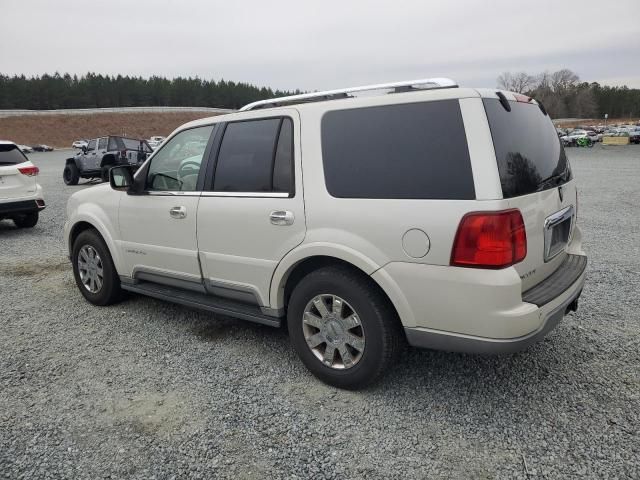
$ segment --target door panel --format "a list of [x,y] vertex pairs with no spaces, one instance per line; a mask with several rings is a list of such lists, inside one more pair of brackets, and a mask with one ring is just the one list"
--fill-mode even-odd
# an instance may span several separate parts
[[201,168],[214,126],[210,125],[181,131],[168,140],[139,172],[135,182],[144,182],[145,193],[141,195],[124,195],[119,206],[119,222],[121,234],[121,247],[128,275],[136,278],[142,273],[145,278],[162,283],[175,284],[177,279],[195,282],[201,285],[202,279],[197,253],[196,224],[198,205],[201,193],[197,189],[198,177],[203,174],[207,167]]
[[97,154],[97,139],[94,139],[89,142],[87,152],[84,156],[86,160],[86,168],[91,170],[98,169]]
[[[214,196],[205,192],[201,199],[198,211],[198,245],[203,274],[209,288],[226,287],[232,290],[248,291],[256,295],[259,304],[265,306],[269,305],[269,291],[272,274],[280,261],[288,252],[303,241],[306,232],[303,202],[300,194],[297,198],[261,198]],[[274,225],[270,220],[271,212],[286,211],[293,213],[293,223],[286,225]]]
[[297,111],[288,108],[283,116],[227,124],[221,139],[214,177],[208,186],[210,191],[203,192],[198,209],[198,248],[203,275],[207,288],[212,292],[235,298],[255,299],[260,306],[268,306],[271,279],[277,265],[287,253],[302,242],[306,233],[300,159],[300,131]]
[[[138,272],[152,272],[178,278],[201,280],[200,271],[197,256],[196,231],[196,215],[199,196],[161,195],[123,195],[120,205],[119,220],[121,235],[121,247],[128,274],[134,278]],[[183,207],[185,215],[182,219],[171,216],[171,210],[177,207]]]

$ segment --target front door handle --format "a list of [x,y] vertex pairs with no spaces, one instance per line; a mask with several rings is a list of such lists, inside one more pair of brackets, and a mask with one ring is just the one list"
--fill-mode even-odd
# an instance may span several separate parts
[[172,218],[181,219],[185,218],[187,213],[185,207],[183,206],[175,206],[177,207],[172,207],[169,211],[169,213]]
[[274,225],[282,226],[291,225],[294,223],[294,216],[293,212],[289,211],[272,211],[270,215],[270,222]]

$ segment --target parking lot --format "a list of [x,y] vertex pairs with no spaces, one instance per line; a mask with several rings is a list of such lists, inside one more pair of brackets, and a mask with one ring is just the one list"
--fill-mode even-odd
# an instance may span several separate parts
[[252,478],[640,478],[640,146],[596,147],[566,149],[579,187],[579,219],[589,260],[588,276],[578,312],[569,315],[545,341],[519,354],[491,358],[411,349],[379,385],[361,392],[348,392],[325,386],[307,372],[289,344],[286,331],[215,316],[149,298],[133,297],[113,307],[97,308],[86,302],[76,288],[62,238],[66,201],[73,192],[90,186],[65,187],[61,174],[68,151],[30,154],[30,159],[38,166],[47,206],[34,230],[17,230],[9,220],[0,223],[0,478]]

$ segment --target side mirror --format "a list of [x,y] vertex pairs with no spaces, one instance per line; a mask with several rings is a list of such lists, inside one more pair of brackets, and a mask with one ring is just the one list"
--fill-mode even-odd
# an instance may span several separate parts
[[83,145],[81,148],[81,151],[86,154],[87,152],[87,146]]
[[111,188],[115,190],[124,191],[131,191],[134,184],[134,179],[133,175],[135,171],[128,164],[123,166],[118,166],[112,167],[109,171],[109,180]]

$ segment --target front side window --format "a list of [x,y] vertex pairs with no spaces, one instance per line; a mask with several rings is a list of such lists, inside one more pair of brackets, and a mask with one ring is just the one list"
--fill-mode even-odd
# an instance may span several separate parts
[[273,192],[293,194],[293,124],[291,118],[283,117],[230,123],[226,127],[218,156],[214,180],[213,190],[224,192]]
[[146,190],[153,191],[195,191],[203,156],[214,126],[209,124],[208,126],[194,128],[180,132],[167,142],[163,146],[152,159],[147,173]]
[[96,141],[97,140],[93,139],[89,141],[87,148],[88,151],[92,151],[95,150],[96,145]]

